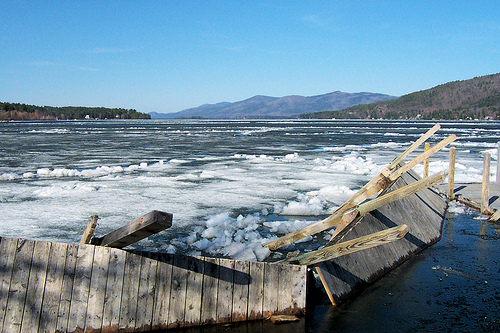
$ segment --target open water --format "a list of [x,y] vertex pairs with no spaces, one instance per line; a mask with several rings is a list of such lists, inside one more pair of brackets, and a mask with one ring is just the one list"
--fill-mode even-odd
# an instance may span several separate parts
[[[97,214],[100,218],[96,236],[103,235],[154,209],[174,213],[174,223],[172,228],[137,244],[136,248],[177,253],[200,254],[251,260],[277,260],[283,253],[269,253],[262,243],[315,222],[331,212],[402,152],[435,123],[422,121],[106,121],[18,122],[0,123],[0,236],[78,243],[90,215]],[[387,275],[353,301],[336,309],[330,308],[322,296],[317,299],[315,308],[298,324],[286,325],[286,330],[325,332],[333,330],[344,332],[359,331],[482,331],[500,330],[499,233],[497,226],[486,222],[482,217],[460,205],[452,204],[441,242]],[[482,181],[482,158],[489,151],[496,166],[500,122],[459,121],[441,123],[442,129],[430,139],[432,145],[452,133],[459,137],[453,145],[458,150],[456,182]],[[448,148],[431,157],[430,174],[448,168]],[[297,245],[304,249],[314,249],[323,244],[330,235],[328,230]],[[244,324],[230,330],[277,330]],[[422,152],[421,146],[410,158]],[[422,165],[415,170],[422,174]]]

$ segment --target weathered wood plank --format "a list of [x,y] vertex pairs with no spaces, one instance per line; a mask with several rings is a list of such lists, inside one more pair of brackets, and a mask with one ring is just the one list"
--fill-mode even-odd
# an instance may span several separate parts
[[106,292],[107,278],[109,266],[110,252],[110,248],[100,247],[95,247],[90,284],[90,290],[88,298],[85,328],[85,332],[100,332],[103,322],[104,305]]
[[233,322],[243,321],[247,320],[247,316],[249,296],[249,292],[250,276],[249,274],[250,262],[246,261],[236,261],[235,266],[233,292],[233,297],[232,304],[233,302],[232,319]]
[[80,245],[87,244],[89,244],[94,232],[97,225],[98,217],[97,215],[93,215],[87,225],[80,241]]
[[484,154],[483,171],[483,177],[481,193],[481,212],[482,214],[486,214],[490,211],[489,206],[489,201],[490,195],[489,197],[490,183],[490,173],[491,155],[488,151]]
[[119,331],[130,332],[135,329],[135,318],[137,311],[137,297],[139,289],[139,283],[141,267],[141,257],[131,253],[127,253],[125,260],[125,267],[123,284],[122,299],[120,310]]
[[30,270],[32,261],[34,246],[34,241],[19,239],[17,243],[15,259],[15,264],[13,268],[11,281],[8,295],[4,321],[3,332],[19,332],[21,328],[22,317],[25,304]]
[[329,246],[319,250],[309,252],[299,256],[287,259],[285,261],[295,264],[304,265],[313,265],[320,262],[330,260],[345,255],[368,249],[402,239],[407,234],[410,229],[405,225],[394,227],[387,230],[381,231],[351,240]]
[[201,315],[201,324],[205,325],[212,324],[216,323],[217,313],[217,303],[218,287],[219,265],[219,258],[205,258],[204,261],[203,293]]
[[233,279],[234,277],[234,266],[235,264],[233,260],[225,259],[219,259],[219,277],[218,286],[217,309],[217,323],[225,323],[231,321],[232,307]]
[[94,250],[95,246],[87,245],[79,245],[77,254],[76,263],[75,276],[73,286],[67,331],[70,332],[79,331],[83,331],[85,327],[86,315],[92,271],[92,267],[94,259]]
[[35,242],[31,267],[29,277],[27,293],[26,298],[27,300],[24,308],[24,312],[21,327],[21,332],[33,332],[34,329],[38,329],[39,325],[42,303],[47,274],[47,270],[51,244],[50,242],[45,242],[40,241]]
[[116,249],[110,248],[108,270],[105,296],[103,314],[102,325],[108,333],[117,332],[119,328],[120,310],[122,299],[122,293],[125,271],[126,252]]
[[263,317],[268,318],[272,315],[278,311],[279,287],[279,264],[266,264],[264,272],[264,286],[263,309]]
[[17,251],[17,244],[18,240],[10,238],[2,238],[0,244],[0,300],[2,300],[0,303],[0,332],[5,332],[1,329],[3,329],[4,319],[7,306],[7,302],[9,294],[9,287],[11,283],[12,273],[13,272],[15,256]]
[[187,263],[188,265],[187,257],[182,255],[175,255],[172,272],[172,277],[170,298],[169,311],[169,319],[168,328],[177,328],[183,326],[186,300],[187,270]]
[[488,219],[488,221],[493,222],[495,222],[499,220],[500,218],[500,209],[497,209],[495,213]]
[[291,313],[294,314],[299,315],[305,314],[307,293],[308,279],[308,272],[306,266],[294,266],[288,269],[292,269],[291,275],[292,275],[291,298]]
[[142,257],[142,261],[141,268],[139,288],[136,321],[136,331],[138,332],[151,330],[152,325],[155,297],[155,290],[157,266],[158,261],[144,257]]
[[260,262],[250,262],[249,269],[250,280],[249,291],[247,316],[248,320],[251,320],[263,318],[263,310],[264,288],[264,266],[267,264]]
[[76,267],[76,262],[78,250],[78,246],[74,244],[68,244],[67,251],[65,261],[63,281],[61,292],[58,315],[57,319],[56,332],[66,332],[68,325],[73,286],[74,282]]
[[171,227],[172,223],[172,214],[155,210],[133,221],[127,225],[108,234],[102,238],[99,245],[118,248],[122,248],[158,232]]
[[203,284],[204,270],[204,260],[196,257],[188,257],[188,269],[185,312],[184,326],[190,326],[199,325],[201,320]]
[[63,284],[64,270],[66,259],[68,244],[55,242],[51,244],[49,257],[45,287],[42,304],[39,328],[39,332],[55,332],[57,323],[59,307],[61,297],[61,293]]
[[454,190],[455,180],[456,154],[456,149],[457,148],[454,147],[450,148],[449,157],[449,164],[448,181],[447,198],[450,200],[454,200],[455,198]]
[[160,262],[158,263],[157,272],[156,283],[154,316],[152,325],[153,329],[167,329],[168,325],[169,309],[170,295],[172,276],[172,271],[173,255],[162,254],[160,257]]

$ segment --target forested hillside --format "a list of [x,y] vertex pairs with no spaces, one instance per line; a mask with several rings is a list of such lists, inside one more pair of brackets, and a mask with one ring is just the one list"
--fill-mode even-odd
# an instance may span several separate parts
[[150,119],[150,115],[138,112],[133,109],[114,108],[94,107],[79,107],[69,106],[63,107],[39,106],[15,103],[0,103],[0,120],[61,120],[84,119]]
[[500,74],[494,74],[461,81],[455,81],[440,85],[430,89],[407,94],[397,99],[362,105],[355,106],[339,111],[327,111],[301,115],[302,118],[315,118],[326,119],[335,118],[376,119],[380,118],[387,119],[500,119]]

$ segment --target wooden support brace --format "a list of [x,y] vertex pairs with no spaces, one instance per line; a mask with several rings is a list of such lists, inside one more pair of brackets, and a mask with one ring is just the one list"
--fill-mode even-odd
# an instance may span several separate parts
[[92,237],[96,228],[98,219],[99,219],[97,215],[93,215],[88,223],[80,241],[80,245],[89,244]]
[[495,213],[488,219],[488,221],[493,222],[498,222],[496,221],[500,220],[500,209],[497,209]]
[[172,223],[172,214],[154,210],[147,214],[133,221],[129,224],[110,233],[103,237],[98,245],[118,248],[122,248],[158,232],[171,227]]
[[352,240],[329,246],[319,250],[310,252],[299,256],[284,260],[293,264],[308,265],[307,266],[322,262],[346,255],[385,244],[401,239],[408,233],[409,228],[406,224],[361,237]]
[[431,156],[449,144],[457,139],[456,135],[453,134],[448,137],[415,158],[392,173],[389,177],[390,180],[393,181],[400,177],[403,174],[410,170],[415,166],[422,162],[427,158]]

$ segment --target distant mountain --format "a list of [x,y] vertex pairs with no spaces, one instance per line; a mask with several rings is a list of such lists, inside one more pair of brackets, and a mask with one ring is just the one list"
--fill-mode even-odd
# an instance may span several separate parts
[[151,117],[155,119],[194,118],[221,119],[264,118],[294,118],[303,113],[314,112],[328,110],[340,110],[354,105],[361,104],[371,103],[384,100],[393,99],[398,97],[381,94],[364,92],[356,93],[348,93],[337,91],[328,94],[313,96],[302,96],[294,95],[282,97],[274,97],[258,95],[245,100],[232,103],[226,102],[214,104],[207,104],[197,107],[170,114],[150,113]]
[[429,89],[408,94],[397,99],[362,105],[355,106],[339,111],[334,110],[309,114],[302,114],[301,118],[337,119],[346,118],[367,119],[365,118],[402,119],[493,119],[500,120],[500,73],[465,80],[449,82]]

